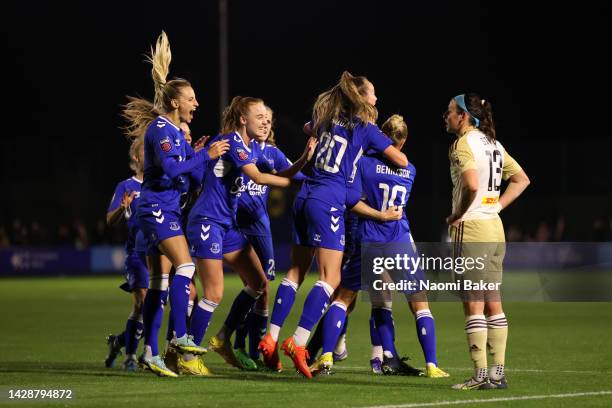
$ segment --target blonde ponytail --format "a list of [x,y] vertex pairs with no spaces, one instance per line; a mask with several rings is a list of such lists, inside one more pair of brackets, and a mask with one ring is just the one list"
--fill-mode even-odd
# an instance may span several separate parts
[[360,76],[356,77],[347,71],[344,71],[341,76],[339,82],[329,90],[319,95],[313,107],[313,114],[314,124],[313,129],[316,135],[321,131],[329,130],[333,120],[345,119],[351,121],[356,116],[364,122],[376,123],[378,112],[376,108],[367,102],[364,98],[366,92],[368,81],[366,77]]

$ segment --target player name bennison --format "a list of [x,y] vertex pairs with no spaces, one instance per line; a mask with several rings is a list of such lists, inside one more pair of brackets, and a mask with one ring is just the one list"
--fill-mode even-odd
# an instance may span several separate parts
[[376,167],[376,173],[381,174],[387,174],[396,175],[400,177],[406,178],[410,178],[410,170],[398,168],[391,168],[385,165],[381,164],[377,164]]

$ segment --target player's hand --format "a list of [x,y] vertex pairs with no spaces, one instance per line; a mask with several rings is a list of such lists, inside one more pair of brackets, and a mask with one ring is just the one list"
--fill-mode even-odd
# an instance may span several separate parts
[[446,223],[449,225],[456,227],[458,227],[460,223],[460,216],[457,215],[453,213],[447,217],[446,218]]
[[137,193],[136,191],[133,191],[129,192],[124,192],[121,203],[121,207],[125,210],[130,206]]
[[212,159],[216,159],[227,152],[229,149],[229,141],[224,139],[223,139],[212,144],[208,150],[209,157]]
[[304,151],[303,156],[305,156],[306,161],[310,161],[315,152],[318,141],[317,139],[311,136],[312,137],[309,137]]
[[207,142],[210,138],[210,136],[206,135],[204,136],[203,136],[196,141],[193,147],[193,148],[196,153],[203,149]]
[[396,221],[401,219],[403,215],[403,207],[399,206],[394,206],[389,208],[385,211],[381,213],[381,221],[385,222],[392,221]]

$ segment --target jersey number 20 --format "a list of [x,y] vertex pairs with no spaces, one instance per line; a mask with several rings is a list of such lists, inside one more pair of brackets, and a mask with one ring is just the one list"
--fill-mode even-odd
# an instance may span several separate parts
[[[348,143],[346,139],[335,134],[332,138],[331,133],[325,132],[320,137],[319,144],[321,146],[317,154],[315,164],[316,168],[322,169],[331,173],[337,173],[339,170],[341,161],[346,150]],[[334,149],[336,142],[340,143],[340,147],[335,159],[331,156],[334,154]]]

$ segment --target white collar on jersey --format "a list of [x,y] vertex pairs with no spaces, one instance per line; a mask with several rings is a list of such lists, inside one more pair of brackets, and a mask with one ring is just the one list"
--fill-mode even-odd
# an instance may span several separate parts
[[164,116],[163,115],[159,115],[158,118],[163,120],[170,124],[171,125],[178,131],[182,130],[178,127],[170,120]]
[[143,181],[139,179],[135,176],[130,177],[135,181],[142,184]]
[[238,136],[240,140],[238,140],[234,139],[238,142],[241,142],[245,148],[248,152],[251,152],[251,150],[246,144],[244,141],[244,140],[241,135],[238,131],[233,132]]

